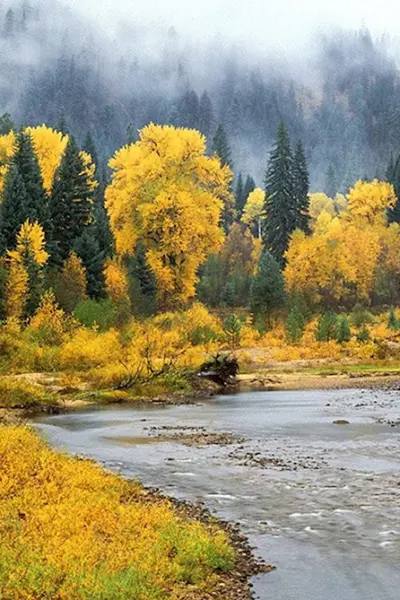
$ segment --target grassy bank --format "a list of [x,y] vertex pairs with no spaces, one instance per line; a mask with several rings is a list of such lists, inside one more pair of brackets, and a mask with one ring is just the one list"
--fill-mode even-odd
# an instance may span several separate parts
[[217,597],[212,594],[215,589],[228,588],[229,572],[235,569],[235,552],[226,533],[213,524],[189,518],[165,499],[149,494],[139,485],[108,473],[91,462],[70,457],[52,450],[29,428],[18,426],[0,426],[0,597],[4,600],[59,600],[63,599],[118,600],[130,599],[141,600],[220,598],[234,598],[221,591]]

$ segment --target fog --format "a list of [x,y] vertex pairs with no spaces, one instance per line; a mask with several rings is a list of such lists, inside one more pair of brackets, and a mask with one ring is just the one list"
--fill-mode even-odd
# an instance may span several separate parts
[[[313,189],[323,189],[328,166],[334,167],[338,191],[343,191],[359,177],[382,176],[391,152],[400,152],[400,79],[395,62],[400,55],[396,27],[400,10],[395,2],[341,0],[328,4],[290,0],[203,0],[196,4],[185,1],[138,0],[3,0],[0,4],[0,113],[8,111],[17,123],[57,125],[62,117],[81,143],[88,131],[96,141],[100,159],[104,164],[117,147],[125,143],[128,123],[134,132],[150,121],[200,129],[208,138],[209,147],[218,122],[224,124],[232,151],[235,173],[251,174],[261,186],[268,155],[280,120],[287,124],[294,144],[302,138],[309,161]],[[13,18],[7,23],[7,11],[13,8]]]
[[119,21],[129,21],[135,24],[175,26],[181,34],[196,40],[203,40],[219,34],[233,41],[239,41],[248,45],[250,51],[261,51],[275,47],[283,48],[288,51],[295,51],[300,46],[304,47],[309,41],[312,34],[326,31],[333,27],[342,27],[354,29],[366,27],[375,35],[386,33],[397,35],[398,31],[397,23],[400,16],[400,8],[398,2],[391,0],[380,2],[376,0],[336,0],[328,3],[317,0],[246,0],[202,0],[198,2],[189,2],[185,0],[117,0],[113,2],[106,0],[70,0],[65,3],[100,23],[109,30],[111,26],[115,27]]

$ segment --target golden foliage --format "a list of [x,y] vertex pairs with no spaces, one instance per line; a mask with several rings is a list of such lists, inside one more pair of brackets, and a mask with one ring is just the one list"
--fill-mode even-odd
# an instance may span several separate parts
[[393,207],[397,200],[393,186],[386,182],[375,179],[371,182],[358,181],[348,194],[349,218],[362,224],[376,225],[383,224],[385,217],[385,211],[389,208]]
[[258,238],[261,239],[261,223],[263,218],[265,214],[264,208],[265,196],[265,192],[259,188],[255,188],[249,195],[244,209],[242,218],[242,222],[252,227],[256,226],[257,230]]
[[209,254],[218,250],[223,240],[223,233],[219,226],[223,203],[231,200],[230,183],[233,175],[228,167],[221,167],[218,159],[205,156],[205,139],[198,131],[151,124],[140,132],[140,141],[135,144],[122,148],[109,163],[114,172],[112,182],[106,192],[106,205],[115,239],[117,252],[121,255],[133,253],[139,239],[143,241],[149,266],[156,275],[160,304],[184,303],[195,294],[196,271]]
[[116,306],[127,303],[129,304],[129,284],[127,272],[121,262],[116,259],[109,259],[105,265],[105,272],[104,270],[107,294],[108,296]]
[[5,178],[7,173],[10,160],[15,152],[15,143],[16,139],[13,130],[8,134],[0,136],[0,200],[4,189]]
[[35,151],[37,155],[43,179],[43,185],[47,192],[51,192],[55,172],[60,165],[68,140],[68,136],[45,125],[35,127],[26,127],[25,132],[31,135]]
[[19,320],[23,317],[28,299],[28,274],[23,264],[15,260],[11,260],[10,262],[8,278],[6,285],[5,310],[5,314],[8,319]]
[[51,344],[59,344],[63,341],[65,333],[70,329],[72,324],[64,312],[58,305],[54,294],[51,290],[44,293],[39,306],[29,323],[30,329],[35,330],[40,332],[42,341]]
[[336,301],[357,300],[364,301],[368,299],[373,287],[376,267],[380,252],[380,230],[376,227],[366,225],[361,227],[351,220],[343,218],[333,217],[324,210],[318,217],[313,235],[306,237],[304,233],[298,231],[293,234],[286,256],[287,263],[285,271],[285,279],[288,290],[295,290],[305,294],[314,302],[319,302],[330,299]]
[[108,473],[93,463],[57,453],[49,448],[32,430],[23,427],[3,426],[0,430],[0,545],[0,589],[4,600],[44,598],[55,600],[73,600],[115,598],[122,600],[162,600],[186,597],[190,584],[202,584],[206,593],[218,582],[217,569],[224,571],[234,568],[234,554],[225,534],[213,526],[205,526],[195,521],[188,521],[178,516],[169,501],[152,499],[139,485]]
[[21,264],[25,264],[27,260],[31,260],[41,267],[45,265],[49,256],[45,249],[45,236],[41,225],[37,222],[31,223],[28,219],[21,227],[19,232],[17,235],[17,241],[16,250],[8,251],[8,255],[11,260]]
[[86,270],[80,258],[73,251],[63,265],[62,270],[56,282],[55,288],[56,298],[61,307],[71,313],[79,302],[84,300],[88,297],[86,293],[87,289]]
[[90,154],[84,151],[80,151],[79,155],[82,161],[84,167],[81,174],[84,175],[88,186],[92,190],[96,190],[99,184],[95,178],[96,166],[94,163]]

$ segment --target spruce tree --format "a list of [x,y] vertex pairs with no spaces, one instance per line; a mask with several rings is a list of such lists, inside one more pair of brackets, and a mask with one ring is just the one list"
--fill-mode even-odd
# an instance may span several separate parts
[[263,235],[264,245],[267,251],[271,252],[280,265],[284,266],[284,254],[288,248],[290,236],[296,227],[297,217],[297,205],[293,175],[293,157],[288,133],[285,125],[282,121],[279,126],[277,138],[275,146],[271,153],[265,179],[265,189],[266,193],[264,230]]
[[16,240],[16,236],[23,223],[28,219],[32,222],[37,221],[48,236],[49,229],[49,219],[47,198],[43,185],[43,181],[37,157],[34,151],[30,135],[22,132],[17,135],[16,146],[16,151],[11,161],[6,177],[2,203],[0,210],[0,245],[2,250],[14,248]]
[[230,148],[225,130],[222,124],[219,124],[213,140],[212,152],[218,156],[222,165],[223,166],[228,165],[233,171],[233,165]]
[[34,150],[33,143],[30,135],[21,131],[17,136],[16,144],[17,148],[12,160],[12,164],[15,165],[24,183],[27,196],[27,213],[30,221],[38,221],[46,234],[48,229],[48,206],[46,194],[43,184],[43,180],[37,156]]
[[2,203],[0,207],[0,254],[3,254],[6,249],[12,249],[15,247],[16,237],[22,225],[28,218],[28,198],[24,182],[16,166],[12,164],[8,170],[6,177]]
[[249,175],[247,175],[246,181],[245,181],[243,194],[244,198],[244,205],[245,205],[249,195],[256,187],[256,185],[254,179]]
[[96,168],[96,173],[97,175],[98,165],[98,157],[95,144],[90,132],[88,132],[85,138],[82,149],[90,155],[93,162]]
[[243,211],[245,203],[244,192],[244,188],[242,174],[240,173],[237,181],[235,193],[236,215],[238,221],[240,221]]
[[81,260],[86,271],[87,287],[88,297],[96,299],[105,297],[104,264],[105,257],[99,246],[95,236],[95,231],[93,226],[85,229],[81,236],[74,241],[73,250]]
[[283,306],[285,298],[283,277],[278,263],[270,252],[264,252],[261,257],[258,267],[258,272],[254,277],[251,287],[250,298],[250,305],[252,314],[256,317],[260,316],[265,317],[269,320],[272,311]]
[[394,207],[388,210],[388,218],[389,222],[393,222],[400,223],[400,154],[395,161],[392,156],[388,167],[386,173],[386,177],[387,181],[393,185],[397,199],[397,201]]
[[328,170],[327,170],[325,183],[324,190],[328,197],[333,198],[336,196],[337,190],[337,184],[335,174],[335,172],[332,164],[329,164]]
[[213,109],[212,102],[206,90],[202,95],[200,99],[199,108],[199,130],[207,137],[207,142],[211,141],[210,137],[214,127],[214,113]]
[[304,318],[302,314],[295,304],[290,311],[286,323],[285,330],[285,334],[287,342],[291,344],[295,344],[299,343],[304,334],[305,322]]
[[388,323],[387,325],[388,329],[393,330],[391,331],[396,331],[400,329],[400,322],[396,317],[395,312],[393,306],[392,306],[389,313]]
[[296,221],[296,228],[300,229],[306,233],[310,233],[309,195],[309,176],[307,164],[302,142],[299,141],[295,152],[293,169],[294,183],[295,189],[297,218]]
[[16,127],[15,126],[11,118],[9,113],[4,113],[0,118],[0,135],[7,135],[12,130]]
[[132,310],[137,314],[142,315],[150,315],[155,313],[156,309],[157,292],[156,281],[153,273],[149,267],[146,256],[146,252],[144,244],[140,241],[136,249],[134,257],[129,260],[128,265],[128,273],[130,285],[130,294]]
[[83,234],[91,218],[94,192],[89,183],[82,158],[73,136],[70,136],[60,165],[55,174],[52,192],[49,205],[52,224],[51,236],[52,246],[52,263],[60,265],[67,259],[70,253],[74,248],[74,244]]
[[326,342],[336,338],[336,335],[338,319],[337,315],[333,311],[328,311],[321,314],[318,319],[315,335],[316,340]]
[[346,316],[342,315],[339,319],[336,329],[336,340],[338,343],[342,343],[350,341],[351,337],[351,332],[349,324]]

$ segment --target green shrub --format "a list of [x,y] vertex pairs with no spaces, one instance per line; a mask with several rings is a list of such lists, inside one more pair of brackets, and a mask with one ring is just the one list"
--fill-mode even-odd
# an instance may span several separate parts
[[47,405],[56,404],[54,397],[46,392],[38,386],[31,383],[21,378],[17,379],[7,377],[0,379],[0,408],[32,408]]
[[73,313],[76,319],[84,326],[91,327],[97,325],[100,330],[106,330],[116,325],[117,317],[117,312],[113,303],[109,300],[103,300],[97,301],[90,299],[81,302],[78,304]]

